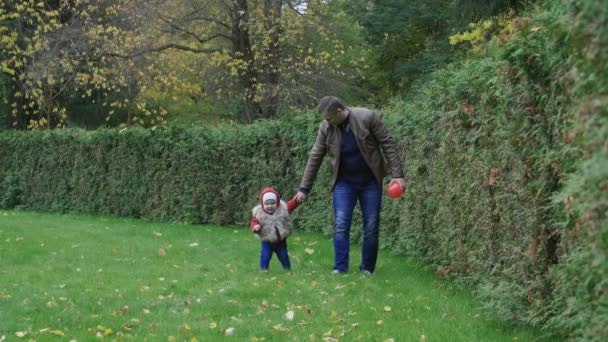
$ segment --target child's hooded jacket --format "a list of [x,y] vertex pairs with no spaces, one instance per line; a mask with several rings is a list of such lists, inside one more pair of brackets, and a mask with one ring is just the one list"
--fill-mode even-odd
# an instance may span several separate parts
[[[292,233],[293,224],[289,214],[296,208],[298,204],[295,198],[287,202],[282,201],[277,191],[270,187],[266,187],[260,194],[260,203],[252,209],[252,214],[253,216],[250,224],[251,230],[257,224],[261,224],[261,230],[255,233],[256,238],[260,240],[275,243],[282,241]],[[263,207],[263,197],[266,192],[271,192],[276,195],[278,204],[276,211],[272,214],[267,213]]]

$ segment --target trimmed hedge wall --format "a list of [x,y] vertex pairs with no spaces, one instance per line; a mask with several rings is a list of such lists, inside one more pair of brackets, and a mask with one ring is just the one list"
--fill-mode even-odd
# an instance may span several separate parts
[[[395,104],[392,113],[409,162],[408,173],[412,181],[406,210],[394,216],[397,223],[389,226],[393,249],[416,256],[437,266],[439,274],[451,274],[476,287],[486,307],[502,318],[533,324],[565,339],[608,341],[608,109],[608,1],[555,1],[543,1],[543,7],[529,16],[514,19],[512,35],[503,42],[495,41],[484,50],[435,74],[434,80],[420,86],[415,94]],[[388,208],[394,214],[402,208]]]
[[[414,94],[382,111],[399,145],[411,183],[405,200],[386,200],[382,216],[381,245],[397,253],[413,255],[436,266],[440,275],[448,275],[475,287],[487,307],[503,318],[537,325],[565,339],[608,340],[608,144],[608,70],[605,66],[608,49],[608,3],[550,0],[534,13],[514,20],[511,36],[502,43],[495,42],[465,61],[436,72],[433,81],[418,86]],[[214,129],[103,130],[92,132],[64,130],[45,132],[7,132],[0,134],[0,207],[130,216],[153,220],[245,225],[261,188],[272,185],[287,198],[295,193],[319,124],[316,113],[304,113],[278,121],[262,121],[249,126],[226,126]],[[331,232],[331,200],[327,183],[327,170],[323,167],[309,201],[295,212],[298,229]],[[361,240],[360,229],[353,228],[353,240]]]
[[303,124],[304,116],[296,123],[261,122],[251,126],[227,126],[220,129],[195,128],[191,129],[165,128],[150,130],[139,128],[116,130],[100,130],[92,132],[74,129],[33,132],[7,132],[0,135],[0,207],[17,207],[45,211],[90,213],[137,217],[142,219],[199,223],[244,224],[250,217],[250,207],[256,204],[257,193],[265,186],[272,185],[287,196],[293,195],[299,182],[298,174],[306,157],[306,145],[297,142],[307,132],[303,130],[297,135],[291,134],[295,124]]

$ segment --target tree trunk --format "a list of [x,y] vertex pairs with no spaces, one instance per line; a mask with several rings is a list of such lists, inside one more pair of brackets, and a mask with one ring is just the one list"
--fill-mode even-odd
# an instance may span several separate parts
[[266,32],[269,38],[269,42],[265,49],[262,57],[264,62],[261,70],[265,72],[265,79],[266,83],[264,88],[265,92],[263,109],[266,115],[270,117],[275,117],[278,112],[278,100],[279,72],[281,59],[280,58],[280,38],[283,32],[281,20],[281,9],[282,1],[278,0],[264,0],[264,21]]
[[[24,98],[25,90],[21,82],[18,80],[19,76],[20,70],[16,70],[16,73],[10,87],[9,92],[10,103],[15,105],[16,107],[10,108],[9,121],[11,121],[11,126],[13,129],[22,130],[26,129],[27,125],[27,119],[24,112]],[[23,95],[17,97],[14,95],[19,92]]]
[[232,19],[232,30],[231,35],[233,48],[236,58],[242,59],[245,64],[245,70],[239,73],[239,82],[243,90],[244,97],[243,99],[244,111],[243,115],[246,122],[251,123],[261,112],[260,108],[255,100],[256,96],[257,74],[254,63],[254,58],[251,46],[251,40],[248,27],[250,16],[247,0],[237,0],[233,2],[233,7],[231,11]]
[[10,78],[5,74],[0,74],[0,117],[2,121],[0,124],[3,128],[9,129],[12,128],[12,123],[10,111],[10,105],[11,101],[9,101],[9,82]]
[[[15,73],[11,78],[9,90],[9,98],[11,99],[11,103],[15,106],[11,110],[12,126],[14,129],[23,130],[27,128],[27,119],[25,116],[24,109],[26,89],[22,82],[19,80],[21,75],[23,72],[22,68],[16,68]],[[24,30],[22,21],[19,18],[16,23],[16,29],[18,37],[24,37]],[[25,45],[22,39],[18,39],[17,44],[21,50],[25,50]],[[21,96],[16,96],[17,92],[21,94]]]

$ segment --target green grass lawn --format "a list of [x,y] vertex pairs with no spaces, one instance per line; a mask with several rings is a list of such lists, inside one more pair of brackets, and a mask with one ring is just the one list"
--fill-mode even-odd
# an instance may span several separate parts
[[[364,276],[357,272],[335,276],[330,274],[333,257],[331,239],[318,234],[295,232],[288,241],[293,271],[285,274],[275,256],[266,275],[258,271],[259,243],[246,228],[166,224],[119,218],[46,214],[0,210],[0,341],[30,340],[86,341],[90,340],[211,341],[221,339],[253,341],[514,341],[541,341],[539,332],[533,329],[506,325],[485,317],[474,297],[465,291],[453,289],[448,281],[438,279],[432,271],[420,266],[413,260],[380,252],[376,275]],[[353,246],[351,253],[351,269],[355,269],[360,259],[360,246]]]

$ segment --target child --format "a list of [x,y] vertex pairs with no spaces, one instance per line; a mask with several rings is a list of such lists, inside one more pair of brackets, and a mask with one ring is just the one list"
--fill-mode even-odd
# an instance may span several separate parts
[[253,216],[250,223],[250,228],[261,242],[260,268],[262,272],[267,272],[270,261],[272,257],[272,252],[276,253],[279,260],[285,270],[289,271],[291,266],[288,254],[286,238],[292,233],[292,221],[289,214],[299,205],[295,197],[286,203],[280,200],[279,194],[271,187],[264,188],[260,195],[260,204],[254,207],[252,211]]

